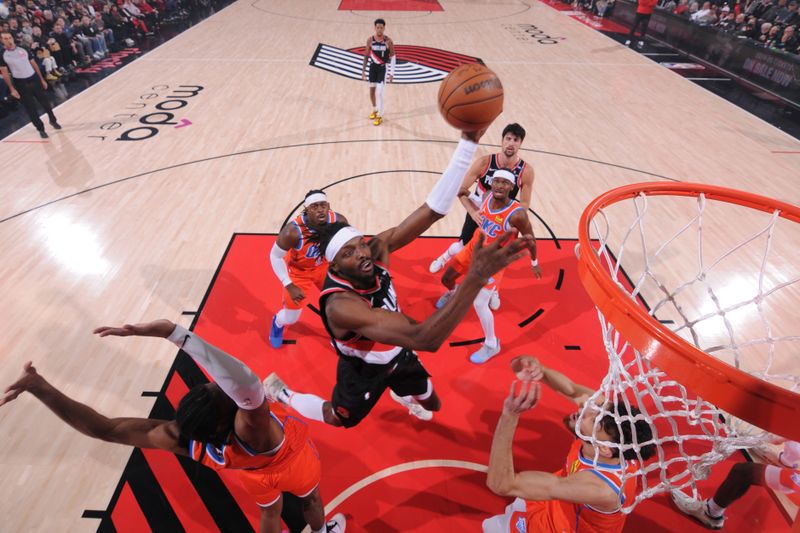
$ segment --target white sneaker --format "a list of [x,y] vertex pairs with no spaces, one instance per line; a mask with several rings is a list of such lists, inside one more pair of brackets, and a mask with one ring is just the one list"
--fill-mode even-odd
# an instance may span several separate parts
[[725,520],[725,516],[719,517],[715,517],[709,516],[706,510],[706,501],[702,500],[697,500],[690,497],[680,490],[671,491],[672,500],[676,507],[683,513],[693,518],[708,528],[716,530],[722,529]]
[[447,263],[451,258],[449,254],[449,250],[447,250],[431,263],[428,270],[432,273],[436,273],[442,269]]
[[489,308],[494,311],[498,310],[501,304],[498,290],[495,288],[492,292],[489,303]]
[[638,50],[639,49],[643,48],[644,44],[644,41],[638,41],[637,46]]
[[390,390],[390,395],[393,400],[407,408],[410,414],[421,420],[428,421],[433,419],[433,412],[429,411],[419,404],[415,402],[405,400],[405,399],[399,396],[393,391]]
[[631,40],[626,40],[625,42],[625,46],[629,46],[631,44]]
[[273,372],[263,380],[263,385],[268,401],[275,402],[279,402],[285,405],[289,405],[289,394],[286,388],[285,384],[277,374],[278,373]]
[[346,521],[345,516],[341,513],[336,513],[330,520],[326,522],[325,527],[326,533],[344,533],[346,528]]
[[482,364],[486,362],[493,357],[499,353],[501,348],[498,340],[496,347],[491,347],[484,343],[479,350],[475,352],[470,355],[470,361],[476,364]]

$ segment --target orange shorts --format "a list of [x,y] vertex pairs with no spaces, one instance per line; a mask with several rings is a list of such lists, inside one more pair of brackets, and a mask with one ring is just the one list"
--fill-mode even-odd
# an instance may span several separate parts
[[[462,250],[451,259],[449,265],[457,272],[462,275],[466,275],[470,267],[477,237],[477,232],[476,236],[472,238]],[[499,284],[503,276],[503,269],[489,279],[489,281],[485,286],[486,289],[495,289]]]
[[551,500],[549,501],[526,501],[527,529],[528,532],[546,533],[570,533],[575,531],[575,516],[567,516],[560,502]]
[[327,274],[327,265],[323,264],[318,267],[308,271],[289,270],[289,276],[293,284],[302,290],[305,296],[299,303],[295,303],[291,298],[287,289],[283,289],[283,303],[286,308],[295,310],[303,308],[308,302],[313,289],[319,291],[322,287]]
[[268,507],[275,503],[283,492],[288,492],[300,497],[304,497],[311,493],[319,484],[321,479],[321,471],[319,455],[312,441],[307,438],[304,446],[289,462],[278,469],[252,470],[239,470],[239,477],[246,491],[253,496],[257,504],[262,507]]

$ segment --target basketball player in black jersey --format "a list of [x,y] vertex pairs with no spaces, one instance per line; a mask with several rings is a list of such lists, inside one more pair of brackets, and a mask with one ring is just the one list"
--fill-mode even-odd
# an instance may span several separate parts
[[[512,199],[517,199],[518,194],[520,203],[526,210],[530,208],[534,178],[534,171],[532,166],[521,159],[518,154],[526,134],[525,129],[517,123],[507,124],[502,133],[502,144],[500,153],[487,155],[476,159],[469,168],[462,185],[463,189],[469,189],[477,182],[474,192],[468,198],[477,208],[481,204],[484,193],[490,190],[489,180],[496,170],[504,168],[510,170],[515,175],[516,183],[509,196]],[[459,240],[450,245],[444,253],[432,262],[429,269],[432,274],[441,270],[453,256],[462,250],[472,237],[478,226],[479,221],[474,220],[468,212],[464,222]],[[500,305],[499,296],[495,289],[490,302],[491,310],[497,310]]]
[[362,80],[366,79],[366,68],[369,61],[369,75],[370,99],[374,110],[369,117],[376,126],[381,124],[384,110],[384,94],[385,82],[392,82],[396,58],[392,39],[384,34],[385,24],[384,19],[380,18],[374,21],[375,34],[368,39],[365,48],[362,67]]
[[523,255],[534,237],[527,235],[509,243],[510,233],[485,248],[479,240],[472,264],[463,282],[444,306],[420,324],[401,312],[388,267],[391,253],[409,244],[449,211],[483,132],[464,133],[447,169],[422,205],[397,226],[382,232],[368,240],[359,232],[346,224],[337,222],[327,225],[318,232],[321,252],[329,263],[328,273],[320,298],[320,314],[339,357],[335,387],[330,402],[314,395],[293,392],[273,373],[264,382],[270,396],[291,406],[303,416],[336,426],[353,427],[367,415],[387,388],[391,389],[393,399],[407,408],[411,414],[425,420],[432,418],[432,412],[440,409],[441,403],[432,386],[428,373],[420,362],[414,350],[436,351],[461,321],[478,293],[492,275]]

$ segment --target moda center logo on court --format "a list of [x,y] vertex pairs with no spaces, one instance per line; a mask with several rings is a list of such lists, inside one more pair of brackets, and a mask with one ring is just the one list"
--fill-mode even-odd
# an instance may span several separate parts
[[[408,84],[437,82],[443,80],[447,74],[459,66],[465,64],[484,63],[480,58],[434,48],[410,45],[395,45],[396,61],[393,83]],[[343,49],[330,45],[320,43],[311,58],[310,65],[335,74],[359,81],[362,79],[362,67],[365,48],[363,46],[349,49]]]

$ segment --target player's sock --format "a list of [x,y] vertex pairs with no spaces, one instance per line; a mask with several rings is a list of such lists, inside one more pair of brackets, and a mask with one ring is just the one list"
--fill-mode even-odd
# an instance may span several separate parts
[[705,503],[705,511],[708,516],[712,518],[720,518],[724,515],[726,507],[721,507],[715,502],[713,498],[708,498]]
[[275,320],[277,327],[281,328],[285,326],[294,324],[298,321],[302,311],[301,309],[292,310],[284,308],[277,313]]
[[493,291],[484,288],[480,290],[473,303],[477,315],[484,333],[486,345],[493,348],[497,347],[497,340],[494,329],[494,316],[489,306],[489,302]]
[[285,389],[288,395],[288,404],[299,413],[306,418],[319,421],[324,423],[323,407],[325,400],[315,395],[311,394],[296,393],[288,389]]

